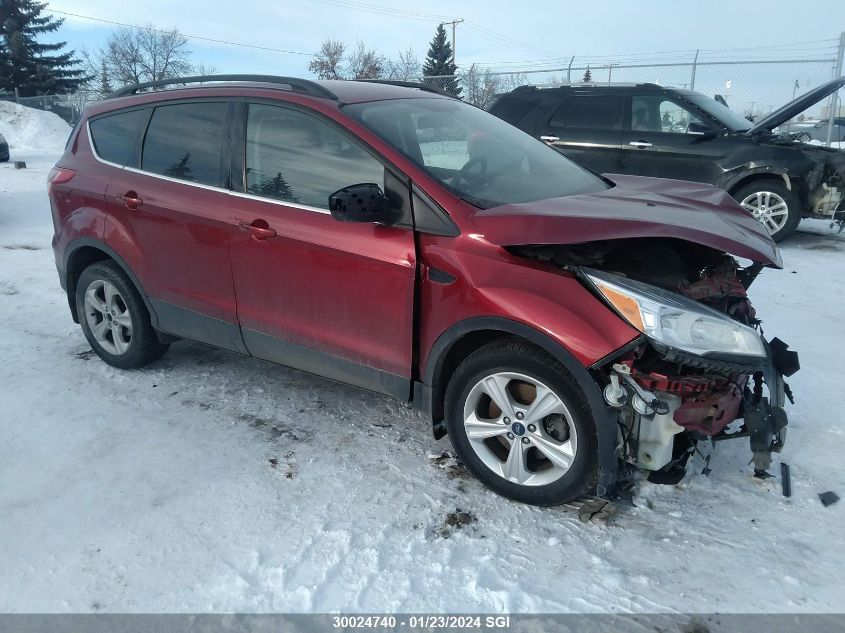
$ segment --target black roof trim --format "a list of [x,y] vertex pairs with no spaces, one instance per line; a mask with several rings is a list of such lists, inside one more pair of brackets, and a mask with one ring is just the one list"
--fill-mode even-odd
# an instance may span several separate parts
[[276,86],[289,86],[290,90],[316,97],[325,98],[337,101],[340,99],[335,94],[316,82],[305,79],[291,77],[267,75],[231,74],[217,75],[193,76],[134,84],[126,86],[108,95],[106,99],[135,95],[142,90],[167,86],[212,82],[247,82],[272,84]]
[[396,80],[372,79],[359,79],[354,81],[380,84],[419,89],[423,91],[434,93],[452,98],[456,98],[454,95],[434,85],[423,82],[415,82]]
[[561,88],[583,88],[587,87],[602,88],[625,88],[642,87],[664,89],[670,90],[674,88],[667,86],[663,86],[658,84],[647,82],[579,82],[575,83],[564,83],[553,86],[522,85],[515,88],[510,92],[525,92],[535,90],[553,90]]

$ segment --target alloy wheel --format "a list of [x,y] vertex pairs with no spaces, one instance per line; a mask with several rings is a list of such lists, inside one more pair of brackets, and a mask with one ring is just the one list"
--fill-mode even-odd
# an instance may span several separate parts
[[765,226],[770,235],[774,235],[786,225],[788,218],[789,210],[786,201],[776,193],[768,191],[758,191],[747,196],[740,202],[741,206],[750,213]]
[[85,318],[95,340],[108,354],[123,355],[129,348],[132,337],[133,325],[131,316],[125,301],[113,284],[105,280],[100,279],[91,282],[86,290],[84,297]]
[[464,404],[463,418],[465,431],[471,447],[486,467],[507,481],[526,486],[542,486],[555,482],[568,472],[574,461],[577,451],[577,435],[573,419],[563,400],[551,389],[541,382],[527,375],[511,372],[499,372],[484,377],[471,388]]

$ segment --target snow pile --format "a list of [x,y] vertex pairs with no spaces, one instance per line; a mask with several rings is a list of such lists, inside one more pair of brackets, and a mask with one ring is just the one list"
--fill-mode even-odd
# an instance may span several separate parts
[[55,113],[27,107],[9,101],[0,101],[0,132],[6,139],[10,147],[14,149],[59,149],[64,146],[69,136],[71,129],[69,125]]

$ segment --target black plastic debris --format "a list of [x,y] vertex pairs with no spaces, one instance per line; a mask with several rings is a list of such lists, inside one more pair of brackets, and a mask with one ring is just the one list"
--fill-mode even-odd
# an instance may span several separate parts
[[782,492],[783,496],[788,498],[791,497],[791,481],[790,468],[788,464],[782,462],[780,465],[781,469],[781,476]]
[[26,167],[26,162],[24,161],[14,161],[14,165],[15,169],[25,169]]
[[824,507],[827,507],[839,501],[839,497],[836,493],[831,491],[826,491],[828,492],[819,493],[819,497]]

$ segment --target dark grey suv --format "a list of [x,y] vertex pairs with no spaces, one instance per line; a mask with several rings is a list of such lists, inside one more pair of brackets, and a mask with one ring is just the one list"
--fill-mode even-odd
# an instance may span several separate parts
[[842,192],[845,181],[845,151],[798,142],[793,135],[775,133],[777,127],[845,85],[845,76],[818,87],[755,123],[751,122],[714,99],[697,92],[664,87],[653,84],[583,84],[546,88],[523,86],[498,98],[489,111],[540,139],[594,172],[627,174],[697,181],[720,186],[765,225],[776,242],[793,232],[802,217],[815,217],[841,221],[845,218],[845,199]]

